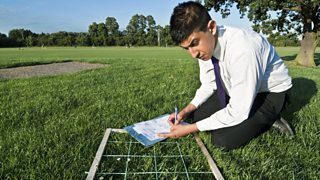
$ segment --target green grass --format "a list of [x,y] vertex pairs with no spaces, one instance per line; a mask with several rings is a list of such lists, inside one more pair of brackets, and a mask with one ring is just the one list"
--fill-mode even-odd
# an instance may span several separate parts
[[158,48],[156,49],[147,47],[139,48],[110,47],[106,48],[96,48],[86,47],[70,48],[54,47],[50,47],[45,49],[39,48],[24,48],[22,51],[17,48],[0,48],[0,68],[8,67],[12,67],[26,65],[41,64],[62,61],[78,60],[85,61],[107,63],[111,63],[115,61],[124,60],[162,60],[183,59],[187,57],[183,50],[176,48]]
[[[156,175],[160,179],[186,179],[186,168],[190,178],[195,177],[201,177],[201,179],[213,179],[213,175],[205,158],[192,135],[187,136],[178,141],[174,139],[169,139],[163,142],[158,143],[151,147],[143,147],[142,145],[126,134],[116,133],[112,133],[109,139],[106,150],[103,156],[97,171],[96,176],[97,180],[101,177],[108,179],[112,177],[116,179],[124,179],[124,173],[127,167],[127,177],[130,179],[139,179],[143,178],[150,179],[156,179]],[[131,157],[127,159],[128,153]],[[199,172],[203,172],[200,175]]]
[[[111,65],[104,68],[84,71],[73,74],[45,77],[38,77],[23,79],[0,80],[0,179],[84,179],[100,143],[106,127],[119,128],[166,113],[171,112],[176,104],[183,107],[191,100],[197,87],[199,86],[197,61],[193,60],[182,50],[178,48],[82,48],[50,48],[44,49],[39,48],[11,49],[0,49],[0,68],[72,60],[105,63]],[[320,153],[320,95],[318,91],[320,87],[320,68],[314,68],[296,67],[291,61],[297,52],[298,48],[279,48],[279,55],[286,58],[290,74],[293,78],[292,103],[284,114],[285,119],[291,119],[296,129],[296,135],[293,139],[272,130],[253,140],[245,147],[227,152],[214,147],[210,143],[210,135],[206,132],[199,133],[227,179],[318,179],[320,175],[319,171]]]

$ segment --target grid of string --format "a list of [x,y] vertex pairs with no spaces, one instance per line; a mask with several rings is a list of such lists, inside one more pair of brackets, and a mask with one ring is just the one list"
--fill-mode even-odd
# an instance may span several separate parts
[[[108,141],[109,146],[111,143],[120,144],[129,144],[128,146],[128,153],[124,154],[105,154],[102,156],[108,160],[108,158],[118,158],[118,160],[122,158],[126,159],[125,166],[125,171],[123,172],[98,172],[96,173],[96,177],[110,175],[123,175],[125,180],[126,179],[132,175],[153,175],[158,179],[160,174],[166,174],[164,175],[173,174],[177,174],[175,175],[181,174],[186,176],[186,179],[190,179],[189,175],[192,174],[212,174],[212,172],[210,171],[188,171],[187,164],[186,166],[185,158],[187,158],[199,156],[204,156],[202,155],[183,155],[182,151],[181,150],[179,142],[175,141],[176,142],[160,142],[160,146],[162,144],[175,144],[177,147],[179,154],[175,155],[158,155],[155,146],[153,148],[153,154],[151,155],[144,155],[146,154],[139,155],[133,154],[131,153],[132,149],[132,144],[139,144],[139,142],[133,142],[130,140],[129,142],[125,141]],[[128,172],[129,165],[131,160],[131,158],[152,158],[154,166],[153,171],[137,172]],[[183,167],[184,171],[176,171],[172,172],[168,171],[160,171],[157,167],[158,165],[157,158],[173,158],[180,159],[183,165]]]

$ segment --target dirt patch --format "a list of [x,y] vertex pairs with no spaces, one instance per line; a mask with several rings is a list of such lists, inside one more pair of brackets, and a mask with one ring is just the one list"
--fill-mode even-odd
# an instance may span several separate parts
[[0,69],[0,78],[24,78],[38,76],[44,76],[59,75],[68,73],[72,73],[84,70],[93,69],[99,68],[107,66],[106,64],[89,63],[85,62],[63,62],[61,63],[57,63],[42,65],[29,66],[19,67],[14,68]]

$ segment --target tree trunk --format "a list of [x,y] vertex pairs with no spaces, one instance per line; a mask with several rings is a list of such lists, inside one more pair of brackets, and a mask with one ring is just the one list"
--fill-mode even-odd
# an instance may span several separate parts
[[314,59],[315,50],[318,42],[319,40],[318,36],[319,32],[318,33],[312,32],[306,32],[305,31],[304,36],[301,42],[301,45],[299,53],[297,56],[295,60],[297,63],[298,64],[303,66],[312,67],[316,66]]

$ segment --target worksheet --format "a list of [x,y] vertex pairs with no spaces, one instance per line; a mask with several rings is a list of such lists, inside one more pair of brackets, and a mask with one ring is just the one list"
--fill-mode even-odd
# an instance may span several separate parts
[[165,115],[165,116],[158,117],[158,118],[142,122],[134,124],[133,127],[134,130],[139,134],[141,134],[145,136],[151,141],[161,138],[158,135],[157,137],[157,133],[169,133],[170,131],[170,126],[167,121],[169,115]]
[[158,117],[131,125],[124,128],[129,134],[141,143],[146,146],[150,146],[167,138],[158,137],[156,133],[169,133],[171,128],[167,121],[168,117],[169,119],[169,114],[165,114]]

